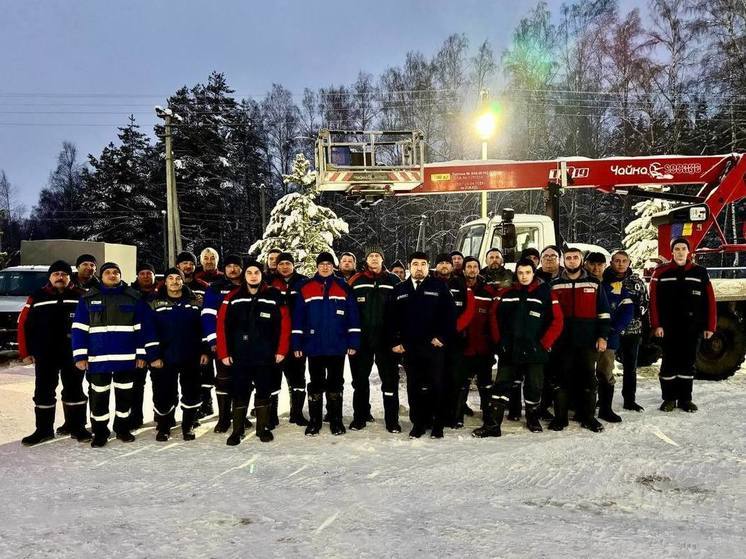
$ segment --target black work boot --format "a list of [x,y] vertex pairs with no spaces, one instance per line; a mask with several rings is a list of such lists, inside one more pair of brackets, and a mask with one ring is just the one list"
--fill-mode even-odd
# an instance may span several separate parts
[[543,429],[539,420],[539,410],[538,406],[526,406],[526,425],[530,432],[542,432]]
[[35,406],[35,418],[36,430],[30,435],[23,438],[21,442],[25,446],[33,446],[55,438],[54,428],[53,427],[55,415],[55,406],[41,408]]
[[330,418],[330,432],[334,435],[341,435],[347,433],[343,423],[342,413],[343,393],[339,392],[333,393],[327,392],[326,395],[328,403],[328,411]]
[[303,414],[303,407],[305,402],[306,394],[305,389],[298,389],[292,388],[290,394],[290,405],[291,403],[289,418],[290,423],[300,426],[308,426],[308,421]]
[[671,412],[675,409],[676,405],[676,401],[674,400],[664,400],[659,409],[664,412]]
[[453,429],[461,429],[464,425],[464,421],[465,409],[467,405],[469,390],[468,386],[459,390],[455,404],[454,415],[452,426]]
[[279,425],[278,408],[278,401],[279,397],[277,393],[270,396],[269,417],[269,429],[272,430]]
[[231,434],[226,441],[227,446],[235,446],[239,444],[244,437],[245,429],[245,421],[248,405],[245,403],[240,403],[233,400],[232,411],[232,421],[233,429]]
[[518,383],[514,383],[510,391],[508,413],[508,419],[512,421],[520,421],[522,409],[522,396],[521,391],[522,385]]
[[562,389],[556,389],[554,396],[554,418],[550,423],[548,427],[550,430],[557,431],[561,431],[568,426],[568,395],[566,390]]
[[634,400],[625,400],[623,404],[623,409],[631,411],[641,412],[645,409]]
[[89,442],[92,438],[92,434],[85,428],[86,420],[86,406],[85,403],[72,406],[65,406],[65,410],[68,416],[67,422],[70,427],[70,437],[80,442]]
[[226,394],[216,394],[218,409],[218,420],[213,430],[216,433],[223,433],[227,432],[231,425],[232,415],[232,402],[230,396]]
[[690,400],[678,400],[677,407],[687,412],[692,413],[698,411],[698,406]]
[[72,430],[71,428],[72,422],[70,421],[71,415],[72,407],[67,404],[63,403],[63,410],[64,420],[63,424],[56,428],[56,435],[66,436],[72,434]]
[[598,417],[608,422],[615,423],[621,422],[623,420],[620,416],[613,412],[612,408],[614,389],[614,385],[603,383],[599,386],[599,412]]
[[596,402],[596,391],[588,389],[589,390],[584,390],[580,402],[577,402],[582,414],[581,419],[581,427],[589,430],[593,432],[602,432],[604,429],[603,425],[595,418]]
[[182,433],[184,441],[190,441],[195,440],[196,436],[194,432],[194,418],[197,413],[197,409],[183,409],[182,412]]
[[321,394],[309,394],[308,396],[309,418],[309,422],[305,430],[305,436],[314,436],[319,434],[322,423],[323,403]]
[[262,442],[271,442],[274,438],[272,431],[269,429],[270,413],[270,400],[262,400],[255,402],[256,418],[256,435],[260,440]]
[[208,417],[214,414],[213,404],[212,399],[212,387],[202,387],[201,390],[202,399],[202,403],[198,411],[195,415],[197,419],[201,419],[205,417]]
[[505,412],[505,403],[502,399],[493,398],[489,404],[489,411],[483,418],[484,424],[480,427],[473,430],[472,436],[476,438],[501,437],[501,426]]
[[398,394],[390,395],[384,394],[383,398],[385,423],[387,431],[394,434],[401,433],[401,426],[399,422],[399,401]]

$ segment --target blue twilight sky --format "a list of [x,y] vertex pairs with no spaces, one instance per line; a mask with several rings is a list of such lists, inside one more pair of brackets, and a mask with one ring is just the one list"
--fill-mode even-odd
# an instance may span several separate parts
[[[431,57],[449,34],[463,31],[474,46],[488,38],[497,56],[509,43],[513,28],[536,2],[497,0],[379,0],[375,2],[326,0],[320,2],[281,0],[181,0],[177,1],[139,0],[0,0],[0,167],[18,191],[18,199],[30,209],[47,180],[64,139],[76,143],[82,160],[89,153],[98,154],[105,144],[116,138],[116,127],[125,123],[131,112],[148,133],[156,120],[152,108],[181,86],[204,82],[212,69],[225,72],[238,97],[262,97],[275,81],[299,96],[305,88],[352,83],[361,69],[376,76],[387,67],[401,64],[407,51],[418,50]],[[645,0],[620,0],[620,12],[645,4]],[[556,14],[561,1],[549,0],[550,9]]]

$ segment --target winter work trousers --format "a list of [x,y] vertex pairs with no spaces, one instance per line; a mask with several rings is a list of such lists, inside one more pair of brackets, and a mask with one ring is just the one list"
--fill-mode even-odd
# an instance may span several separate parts
[[374,361],[377,367],[379,376],[381,380],[381,388],[384,398],[398,398],[399,374],[397,359],[389,347],[363,348],[350,358],[350,362],[352,378],[354,419],[367,420],[370,415],[370,375]]
[[200,365],[201,381],[201,390],[204,390],[206,396],[215,384],[215,360],[211,355],[209,362],[205,365]]
[[115,416],[113,424],[113,428],[116,433],[128,432],[129,428],[129,420],[133,383],[133,370],[110,373],[87,373],[89,385],[91,424],[95,435],[108,437],[109,433],[108,424],[110,417],[109,406],[111,387],[113,383],[115,395]]
[[181,388],[181,410],[198,409],[201,404],[200,383],[201,379],[199,363],[192,365],[166,365],[159,369],[153,369],[150,374],[153,387],[153,403],[156,422],[161,418],[170,414],[174,411],[179,398],[179,384]]
[[498,364],[498,370],[493,393],[493,397],[501,401],[507,406],[510,400],[510,394],[514,385],[519,384],[523,381],[523,390],[524,400],[527,408],[534,408],[539,406],[541,402],[542,390],[544,382],[544,364],[512,364],[504,363],[504,360],[500,360]]
[[598,352],[594,349],[581,348],[569,346],[562,346],[552,349],[550,364],[550,371],[552,386],[554,390],[560,389],[572,392],[588,390],[596,391],[598,384],[595,371]]
[[281,389],[282,377],[284,374],[288,387],[288,391],[292,397],[292,393],[305,393],[306,387],[305,377],[306,361],[306,357],[297,358],[290,352],[277,368],[275,377],[276,379],[272,394],[279,394]]
[[317,395],[325,392],[332,393],[339,393],[343,392],[344,380],[344,367],[345,355],[334,355],[330,356],[318,356],[308,357],[310,380],[308,387],[308,393]]
[[638,354],[641,342],[641,335],[623,335],[620,339],[620,346],[617,352],[620,357],[623,369],[623,382],[622,395],[625,402],[634,402],[636,398],[637,374],[637,362]]
[[615,350],[608,349],[605,351],[597,354],[596,369],[596,375],[599,384],[604,384],[608,386],[615,386],[615,380],[614,372],[615,364]]
[[231,387],[231,367],[224,365],[221,361],[216,359],[215,361],[216,371],[215,380],[214,380],[216,396],[226,396],[230,395]]
[[65,405],[80,405],[85,406],[87,400],[82,387],[84,373],[76,368],[70,359],[63,362],[39,360],[35,360],[35,387],[33,400],[37,408],[54,408],[56,403],[56,387],[61,379],[62,387],[61,399]]
[[253,389],[256,388],[255,401],[264,400],[268,400],[275,389],[278,375],[278,367],[273,363],[260,364],[248,362],[235,361],[231,367],[231,394],[233,401],[248,405],[248,400]]
[[446,396],[445,361],[445,352],[443,348],[436,348],[428,342],[405,345],[404,361],[407,377],[407,392],[410,409],[410,419],[415,426],[425,428],[432,424],[442,428],[448,420],[449,409]]
[[131,421],[131,424],[141,424],[143,420],[143,411],[144,389],[146,382],[148,368],[135,368],[133,375],[132,404],[130,417]]
[[663,353],[659,376],[663,401],[670,401],[678,400],[687,402],[692,400],[692,389],[696,359],[699,343],[702,333],[683,328],[679,330],[671,328],[664,328],[664,336],[662,340]]
[[494,358],[492,355],[476,355],[472,356],[463,356],[458,366],[459,374],[459,386],[463,389],[469,390],[472,380],[476,376],[478,386],[480,390],[486,389],[489,390],[493,388],[492,369]]

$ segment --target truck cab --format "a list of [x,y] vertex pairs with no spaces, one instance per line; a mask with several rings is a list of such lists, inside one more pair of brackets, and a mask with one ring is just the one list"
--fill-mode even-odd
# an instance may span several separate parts
[[18,317],[26,302],[28,297],[48,281],[48,266],[28,265],[8,267],[0,271],[0,348],[5,349],[12,349],[17,347],[17,329]]

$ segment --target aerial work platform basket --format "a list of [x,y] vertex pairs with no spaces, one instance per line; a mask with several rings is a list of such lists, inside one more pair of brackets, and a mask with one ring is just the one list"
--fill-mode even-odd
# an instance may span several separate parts
[[320,131],[316,144],[317,190],[343,192],[353,196],[379,196],[410,191],[421,184],[424,176],[425,150],[423,133],[415,130],[403,131],[352,131],[324,129]]

